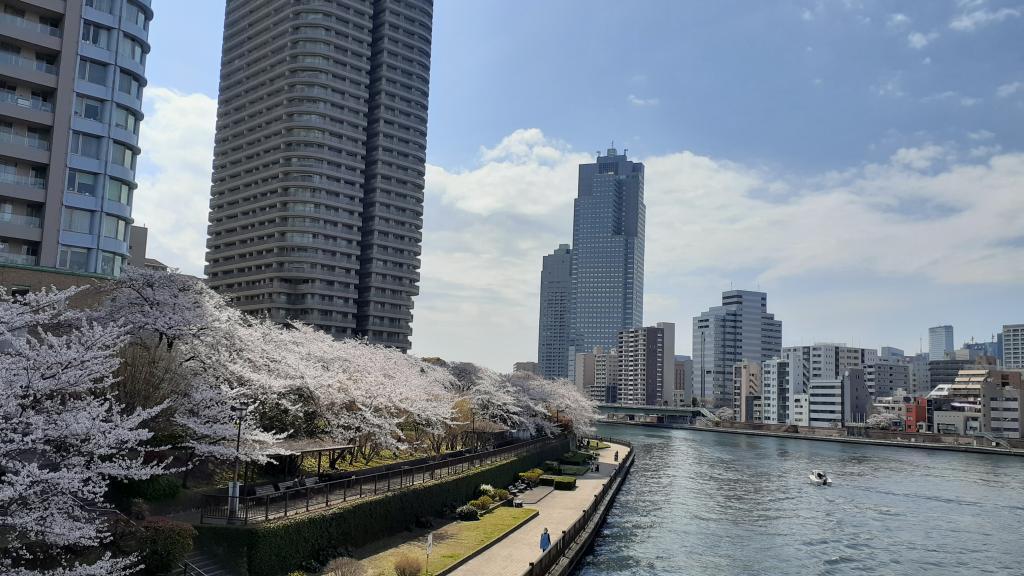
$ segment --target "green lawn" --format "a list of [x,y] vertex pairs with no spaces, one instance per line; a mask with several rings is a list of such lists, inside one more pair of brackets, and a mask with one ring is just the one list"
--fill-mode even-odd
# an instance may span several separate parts
[[588,446],[590,450],[600,450],[610,448],[610,445],[604,442],[599,441],[595,440],[589,440],[589,446]]
[[567,475],[572,475],[576,476],[584,474],[591,470],[591,466],[579,466],[563,464],[564,465],[560,465],[560,473]]
[[[500,507],[476,521],[455,521],[434,530],[434,544],[428,568],[430,574],[435,574],[495,540],[512,531],[535,514],[535,510],[527,508]],[[404,534],[356,552],[356,557],[362,558],[371,575],[394,576],[393,561],[402,555],[409,555],[424,560],[425,556],[426,531],[418,531],[415,535]]]

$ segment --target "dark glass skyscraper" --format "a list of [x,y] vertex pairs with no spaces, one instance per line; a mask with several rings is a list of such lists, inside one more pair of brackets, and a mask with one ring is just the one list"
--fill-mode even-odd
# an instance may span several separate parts
[[571,352],[590,352],[596,345],[610,349],[616,346],[619,330],[642,326],[643,318],[644,241],[645,219],[644,188],[644,167],[642,163],[628,161],[626,156],[611,148],[594,163],[579,165],[578,196],[575,201],[572,252],[572,295],[570,319]]
[[211,288],[231,296],[233,304],[245,311],[268,314],[273,320],[304,320],[340,337],[363,337],[374,343],[409,349],[413,298],[418,293],[433,0],[227,0],[206,270]]

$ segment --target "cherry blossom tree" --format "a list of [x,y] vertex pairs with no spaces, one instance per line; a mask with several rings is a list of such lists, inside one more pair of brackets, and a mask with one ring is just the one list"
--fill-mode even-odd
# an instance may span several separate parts
[[110,479],[144,479],[161,471],[164,465],[146,462],[144,444],[152,435],[141,426],[164,407],[160,405],[146,410],[125,411],[110,390],[119,361],[118,352],[129,337],[126,325],[119,322],[96,323],[89,313],[69,308],[68,299],[80,290],[46,290],[15,298],[0,289],[0,525],[4,528],[5,552],[0,561],[0,572],[21,576],[72,576],[129,574],[135,561],[134,557],[112,558],[109,554],[92,563],[80,564],[73,551],[99,546],[110,538],[92,507],[101,501]]

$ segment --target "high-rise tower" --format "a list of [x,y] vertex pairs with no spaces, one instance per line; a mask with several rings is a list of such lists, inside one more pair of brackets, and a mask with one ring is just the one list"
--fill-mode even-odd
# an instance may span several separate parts
[[645,222],[644,185],[644,167],[642,163],[628,161],[626,156],[611,147],[603,157],[599,155],[595,163],[579,165],[578,198],[574,205],[572,257],[572,295],[570,319],[571,352],[588,352],[598,345],[609,349],[617,345],[618,333],[622,330],[642,326],[643,317],[644,239]]
[[569,319],[571,292],[571,271],[572,267],[571,250],[568,244],[561,244],[553,253],[544,256],[541,275],[538,353],[541,375],[546,378],[566,378],[569,371]]
[[433,0],[227,0],[207,258],[209,284],[243,310],[267,314],[275,320],[304,320],[339,337],[366,337],[370,342],[409,349],[414,295],[418,293]]
[[117,275],[128,258],[138,141],[148,43],[148,26],[153,16],[149,0],[22,0],[6,3],[0,25],[0,264],[56,267],[73,271]]

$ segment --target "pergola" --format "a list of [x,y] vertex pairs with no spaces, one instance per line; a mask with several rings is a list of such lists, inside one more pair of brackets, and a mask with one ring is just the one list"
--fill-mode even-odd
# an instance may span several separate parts
[[287,457],[285,464],[285,477],[289,477],[289,473],[291,469],[291,462],[295,460],[295,469],[296,475],[302,470],[302,466],[306,457],[316,454],[317,466],[317,476],[321,474],[324,468],[324,458],[326,454],[327,470],[333,469],[339,460],[356,445],[344,444],[338,444],[330,439],[307,438],[303,439],[287,440],[279,444],[280,447],[293,453]]

